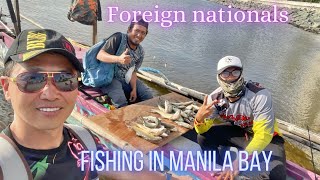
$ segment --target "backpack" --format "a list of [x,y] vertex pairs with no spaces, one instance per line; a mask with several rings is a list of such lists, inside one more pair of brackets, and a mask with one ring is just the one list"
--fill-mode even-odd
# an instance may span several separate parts
[[89,25],[93,25],[96,20],[102,21],[101,20],[101,9],[99,0],[72,0],[72,3],[69,10],[68,15],[68,19],[73,22],[76,21],[82,24]]
[[[3,134],[0,134],[0,179],[9,180],[14,179],[33,180],[32,175],[29,167],[27,163],[22,154],[16,145],[10,138]],[[94,139],[88,130],[80,126],[69,124],[63,124],[67,129],[80,140],[87,150],[95,152],[97,149],[96,144]]]
[[[116,70],[116,63],[109,63],[103,62],[97,59],[97,55],[104,45],[109,38],[113,36],[113,35],[108,38],[101,41],[91,47],[85,54],[83,58],[83,65],[84,71],[85,72],[81,73],[82,79],[82,83],[87,86],[96,87],[100,87],[110,85],[114,77],[114,74]],[[125,34],[121,34],[121,43],[115,47],[119,46],[115,55],[120,55],[124,50],[126,46],[126,41]]]

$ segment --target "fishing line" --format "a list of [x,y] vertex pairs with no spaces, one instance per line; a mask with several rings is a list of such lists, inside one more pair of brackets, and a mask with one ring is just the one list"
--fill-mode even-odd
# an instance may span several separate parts
[[311,139],[309,130],[309,126],[307,126],[307,129],[309,141],[309,145],[311,152],[311,158],[313,166],[314,172],[315,178],[316,180],[316,173],[315,172],[316,172],[314,160],[313,152],[312,148],[313,149],[311,146]]
[[30,19],[25,16],[21,14],[19,15],[24,19],[28,21],[34,25],[42,29],[44,29],[44,27],[37,23],[31,19]]

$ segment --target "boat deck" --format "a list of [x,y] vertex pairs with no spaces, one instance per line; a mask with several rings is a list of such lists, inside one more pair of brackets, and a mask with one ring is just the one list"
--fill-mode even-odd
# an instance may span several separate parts
[[[135,120],[140,116],[147,116],[151,115],[156,117],[160,117],[160,115],[150,112],[151,109],[158,109],[157,105],[159,97],[155,97],[155,98],[145,101],[127,106],[114,110],[110,114],[109,112],[92,117],[88,117],[91,129],[93,129],[99,134],[108,134],[109,137],[104,137],[107,138],[117,139],[121,142],[128,143],[128,145],[133,147],[134,150],[139,150],[146,154],[150,151],[162,146],[175,139],[190,130],[186,128],[179,126],[170,120],[162,118],[162,121],[173,125],[177,127],[178,131],[170,133],[168,137],[163,138],[160,142],[151,142],[147,141],[136,135],[134,130],[130,129],[125,124]],[[168,94],[161,96],[161,98],[166,99],[170,101],[174,101],[181,102],[190,101],[191,99],[173,92]]]

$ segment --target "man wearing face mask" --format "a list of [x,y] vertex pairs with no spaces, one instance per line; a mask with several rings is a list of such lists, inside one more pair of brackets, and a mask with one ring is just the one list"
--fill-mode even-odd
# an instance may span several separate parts
[[[275,118],[272,102],[271,93],[256,82],[248,81],[244,81],[242,64],[239,58],[234,56],[226,56],[219,60],[217,67],[217,80],[220,86],[208,96],[205,97],[204,102],[197,113],[195,123],[195,129],[198,134],[198,142],[203,151],[214,151],[218,152],[220,146],[232,146],[247,152],[250,160],[254,151],[258,151],[260,157],[262,151],[272,151],[271,160],[269,164],[269,171],[261,173],[254,177],[248,177],[252,179],[268,178],[273,179],[285,179],[286,177],[284,141],[279,131],[278,124]],[[219,176],[228,179],[239,174],[239,156],[233,163],[233,171],[225,171]],[[217,161],[222,166],[224,158],[217,152]]]

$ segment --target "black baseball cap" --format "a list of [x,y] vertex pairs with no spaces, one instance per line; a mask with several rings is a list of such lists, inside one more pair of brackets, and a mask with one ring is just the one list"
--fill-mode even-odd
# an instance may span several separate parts
[[4,59],[4,64],[10,60],[12,60],[19,63],[27,61],[36,56],[46,52],[55,52],[65,56],[73,65],[78,71],[82,72],[84,71],[82,65],[75,55],[75,50],[72,44],[60,33],[50,29],[28,29],[21,32],[16,38],[8,50]]
[[149,23],[144,20],[142,16],[139,15],[139,16],[134,17],[131,22],[129,26],[129,30],[131,28],[136,24],[143,26],[148,30],[148,27]]

